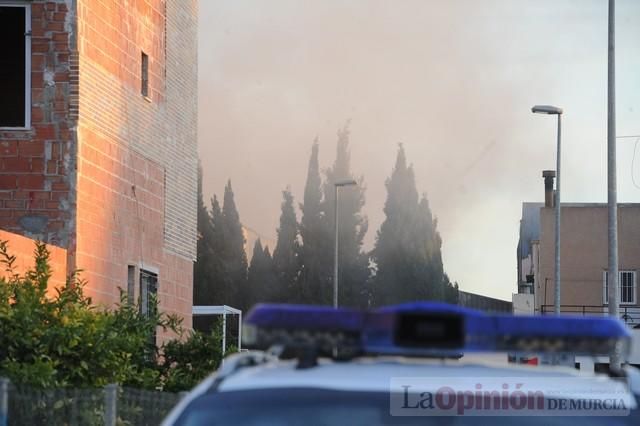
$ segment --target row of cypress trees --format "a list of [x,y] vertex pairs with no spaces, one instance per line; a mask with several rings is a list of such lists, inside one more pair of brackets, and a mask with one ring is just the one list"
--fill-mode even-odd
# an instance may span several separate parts
[[[257,302],[273,302],[331,304],[333,295],[334,207],[334,182],[345,179],[354,179],[350,166],[349,131],[348,125],[338,132],[336,157],[333,165],[322,173],[318,162],[319,144],[316,138],[312,146],[303,200],[298,206],[302,216],[298,220],[293,193],[287,188],[283,193],[276,245],[273,252],[259,240],[255,242],[250,266],[244,248],[245,240],[230,180],[226,185],[222,207],[214,195],[209,209],[204,205],[200,175],[199,192],[198,227],[199,232],[197,260],[194,271],[194,305],[231,305],[245,310]],[[441,253],[442,240],[437,230],[437,221],[433,216],[426,195],[418,193],[412,165],[408,164],[404,149],[400,144],[392,172],[386,183],[387,199],[384,207],[385,219],[377,233],[374,249],[369,252],[363,250],[363,241],[368,229],[367,217],[361,212],[365,202],[364,178],[356,177],[357,186],[342,188],[339,195],[339,215],[340,275],[339,302],[341,306],[365,307],[419,300],[441,300],[457,304],[458,284],[452,284],[444,271]]]

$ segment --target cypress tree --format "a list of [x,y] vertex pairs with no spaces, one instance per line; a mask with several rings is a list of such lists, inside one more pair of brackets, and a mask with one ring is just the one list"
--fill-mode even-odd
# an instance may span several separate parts
[[231,305],[240,308],[246,308],[247,302],[243,300],[246,296],[247,276],[247,256],[244,248],[245,240],[235,201],[230,179],[225,187],[224,198],[224,202],[222,210],[222,230],[224,241],[223,257],[226,289],[225,300],[221,301],[224,304]]
[[[367,306],[369,297],[367,293],[366,284],[369,274],[368,263],[368,255],[362,252],[363,239],[368,229],[368,219],[360,212],[365,203],[365,190],[363,178],[360,177],[356,186],[344,187],[339,190],[338,200],[339,204],[339,293],[338,300],[340,306]],[[349,130],[349,122],[338,133],[336,156],[333,166],[326,171],[326,179],[324,185],[323,215],[326,231],[331,235],[328,253],[332,260],[334,249],[334,231],[335,183],[342,180],[354,178],[350,169]],[[323,303],[332,300],[332,285],[327,288],[329,292],[323,294]],[[333,277],[333,260],[329,265],[329,276]]]
[[296,214],[294,208],[294,200],[290,190],[287,188],[283,193],[283,200],[281,206],[280,224],[277,230],[277,242],[273,254],[273,264],[277,279],[277,285],[276,298],[281,301],[290,303],[300,301],[301,297],[299,289],[298,273],[299,269],[298,256],[299,251],[298,240],[298,226]]
[[419,204],[418,210],[420,225],[419,237],[423,239],[424,243],[422,256],[426,259],[426,272],[425,276],[426,288],[426,298],[432,300],[444,300],[445,296],[445,279],[441,252],[442,240],[437,230],[437,219],[433,218],[426,195],[423,194]]
[[263,247],[259,238],[255,243],[252,257],[248,272],[248,286],[249,292],[248,305],[249,307],[256,303],[270,302],[274,301],[275,285],[275,275],[273,269],[273,265],[268,246]]
[[248,296],[246,299],[247,306],[249,307],[262,299],[264,290],[262,287],[262,283],[264,272],[264,251],[259,237],[254,244],[252,257],[248,269]]
[[[407,164],[404,149],[400,146],[397,156],[395,165],[390,178],[386,181],[387,197],[384,208],[384,212],[386,217],[377,234],[375,246],[372,255],[376,265],[374,293],[374,304],[381,305],[410,300],[412,282],[415,265],[415,259],[409,259],[406,252],[416,252],[408,247],[413,241],[410,219],[412,220],[410,211],[411,206],[417,206],[418,198],[413,171]],[[407,274],[406,278],[401,275]]]
[[437,229],[437,221],[434,219],[425,194],[419,199],[412,167],[407,165],[404,149],[400,144],[394,169],[386,184],[388,194],[384,209],[386,217],[377,234],[376,243],[372,255],[376,265],[376,271],[374,281],[374,299],[376,304],[380,305],[425,299],[440,300],[457,298],[457,291],[444,273],[441,252],[442,241]]
[[300,277],[301,299],[308,303],[329,303],[327,288],[331,288],[331,248],[330,233],[327,229],[327,224],[324,220],[322,208],[322,183],[320,173],[318,155],[319,147],[317,137],[313,144],[308,166],[308,170],[304,193],[304,203],[300,205],[302,216],[300,226],[300,234],[302,243],[300,247],[300,262],[301,266]]
[[278,302],[278,283],[273,261],[268,245],[265,244],[262,257],[264,262],[262,278],[263,285],[260,287],[263,289],[262,298],[257,301],[260,302]]
[[211,203],[211,218],[212,230],[211,247],[213,259],[211,261],[211,274],[210,279],[214,290],[211,298],[209,304],[216,305],[223,304],[230,299],[230,295],[232,292],[232,287],[227,275],[225,264],[225,251],[224,222],[221,208],[217,198],[214,193]]
[[447,274],[444,274],[445,292],[444,301],[448,303],[455,304],[459,304],[459,285],[457,282],[451,283],[450,279]]
[[[231,288],[225,269],[224,254],[225,240],[224,242],[222,213],[215,194],[211,202],[211,212],[204,206],[202,191],[202,172],[200,168],[198,188],[199,195],[198,212],[198,228],[197,259],[194,265],[194,292],[193,301],[194,305],[218,305],[228,302]],[[194,328],[208,333],[216,322],[214,317],[203,316],[194,318]]]
[[194,266],[194,284],[193,301],[194,305],[206,305],[211,303],[214,297],[213,278],[213,265],[216,259],[213,251],[214,239],[214,233],[212,220],[209,212],[203,201],[202,180],[202,169],[199,165],[198,172],[198,199],[197,222],[198,237],[197,244],[197,257]]

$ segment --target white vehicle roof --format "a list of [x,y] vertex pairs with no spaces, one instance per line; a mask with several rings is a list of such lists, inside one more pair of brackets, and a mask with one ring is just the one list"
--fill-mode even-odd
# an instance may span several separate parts
[[[420,359],[400,358],[360,358],[347,362],[338,362],[327,359],[320,359],[317,366],[303,369],[296,369],[297,361],[278,361],[240,370],[223,381],[218,388],[220,392],[250,389],[271,388],[289,388],[302,387],[354,391],[389,391],[390,379],[396,377],[448,377],[455,378],[478,377],[546,377],[550,379],[565,380],[575,377],[586,377],[573,369],[564,367],[540,367],[521,365],[512,365],[487,362],[456,360]],[[591,375],[597,381],[608,380],[604,375]]]
[[[566,384],[572,382],[588,385],[590,389],[610,388],[613,379],[601,374],[586,373],[567,367],[518,365],[474,358],[457,360],[398,358],[358,358],[348,361],[335,361],[327,359],[320,359],[317,366],[301,369],[297,368],[297,360],[280,360],[261,352],[235,354],[226,359],[219,371],[206,379],[183,399],[174,409],[163,424],[171,425],[192,400],[214,388],[216,392],[281,388],[312,388],[343,391],[367,391],[390,392],[390,380],[397,377],[412,378],[428,377],[447,378],[454,380],[482,377],[490,380],[509,377],[527,377],[539,379],[558,384]],[[631,390],[636,394],[640,393],[640,373],[633,369],[628,372]],[[631,404],[636,405],[629,393]]]

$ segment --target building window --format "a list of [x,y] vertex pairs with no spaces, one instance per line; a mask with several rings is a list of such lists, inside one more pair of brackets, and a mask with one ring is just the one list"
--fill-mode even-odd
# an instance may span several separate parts
[[28,5],[6,5],[0,4],[0,38],[2,46],[2,52],[0,59],[0,127],[13,128],[30,128],[30,117],[31,55],[30,32],[31,28],[30,9]]
[[133,265],[128,265],[127,270],[127,302],[131,307],[134,303],[135,299],[135,277],[136,267]]
[[[624,270],[619,272],[619,288],[618,295],[620,304],[636,304],[636,271]],[[608,304],[608,271],[604,271],[603,295],[604,305]]]
[[158,281],[157,274],[144,270],[140,270],[140,310],[142,314],[147,315],[154,313],[158,286]]
[[148,55],[142,52],[141,57],[141,94],[145,97],[149,97],[149,60]]
[[[156,314],[157,304],[158,276],[154,273],[144,270],[140,270],[140,312],[144,315],[148,316]],[[149,337],[149,346],[155,348],[156,344],[156,332],[155,329]]]

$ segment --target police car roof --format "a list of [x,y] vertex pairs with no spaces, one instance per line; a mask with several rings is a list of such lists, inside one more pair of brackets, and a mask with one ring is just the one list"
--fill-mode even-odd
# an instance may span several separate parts
[[569,380],[573,377],[594,378],[594,382],[602,382],[607,376],[581,373],[571,368],[563,367],[539,367],[480,361],[393,358],[361,358],[346,362],[333,361],[328,359],[320,359],[317,366],[298,370],[296,361],[275,361],[252,367],[242,368],[222,381],[217,390],[221,392],[254,389],[279,388],[318,388],[349,391],[389,391],[390,379],[394,377],[437,377],[441,378],[486,377],[546,377],[558,380]]
[[[580,385],[589,384],[590,389],[604,387],[614,379],[600,374],[580,372],[569,367],[545,366],[534,366],[511,364],[489,357],[466,356],[460,360],[400,358],[360,358],[342,362],[325,359],[320,359],[317,366],[298,370],[296,360],[280,360],[266,354],[255,351],[251,353],[242,353],[231,355],[220,369],[202,382],[179,402],[162,424],[171,425],[193,400],[211,391],[222,392],[263,389],[310,388],[344,391],[390,392],[390,379],[396,377],[473,378],[533,377],[566,384],[574,379],[587,380]],[[635,394],[640,394],[640,373],[634,368],[626,368],[630,390]]]

